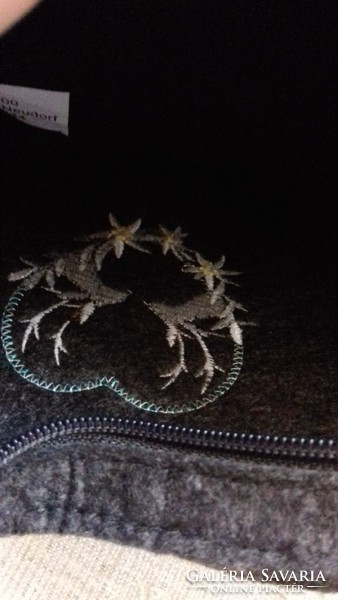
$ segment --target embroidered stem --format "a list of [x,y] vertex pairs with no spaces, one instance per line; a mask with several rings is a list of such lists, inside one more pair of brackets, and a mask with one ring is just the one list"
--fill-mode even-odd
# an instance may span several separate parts
[[1,327],[1,337],[7,360],[18,375],[36,386],[51,392],[62,393],[72,393],[90,390],[104,386],[109,388],[126,401],[136,407],[149,412],[168,414],[177,414],[191,412],[213,403],[220,397],[234,384],[238,377],[243,363],[243,349],[241,345],[235,344],[232,365],[225,380],[219,385],[213,393],[186,404],[171,404],[163,407],[160,403],[140,399],[135,395],[127,392],[113,375],[98,376],[95,380],[89,380],[85,382],[75,383],[70,382],[57,384],[46,380],[31,372],[18,357],[13,338],[12,329],[14,317],[17,309],[27,290],[23,284],[14,293],[10,298],[4,312]]

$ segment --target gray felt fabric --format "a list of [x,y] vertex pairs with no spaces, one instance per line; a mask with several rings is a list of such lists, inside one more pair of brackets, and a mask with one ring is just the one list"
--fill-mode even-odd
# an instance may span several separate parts
[[[338,475],[335,464],[279,462],[273,459],[254,460],[197,452],[156,444],[111,438],[109,443],[94,436],[90,439],[59,444],[55,441],[24,453],[2,467],[0,489],[0,534],[32,532],[54,532],[96,536],[158,551],[172,553],[220,568],[225,565],[237,569],[322,569],[330,585],[338,588]],[[245,363],[238,382],[225,396],[209,407],[186,415],[157,415],[144,413],[115,396],[107,388],[72,394],[48,393],[19,377],[2,355],[1,384],[1,437],[2,445],[30,429],[60,419],[85,416],[124,416],[158,422],[232,431],[305,436],[317,435],[325,440],[335,437],[337,427],[334,329],[335,311],[333,296],[327,293],[333,286],[328,273],[325,289],[312,291],[313,281],[303,276],[298,283],[294,273],[291,291],[287,265],[270,279],[264,291],[262,281],[269,270],[260,263],[261,271],[253,268],[245,294],[259,326],[245,331]],[[139,364],[126,344],[119,359],[130,377],[146,364],[148,353],[139,353]],[[79,332],[82,345],[91,353],[91,339],[84,327]],[[46,360],[37,342],[31,353],[36,352],[37,362]],[[6,283],[1,291],[4,305],[12,286]],[[141,320],[138,324],[140,334],[147,335],[147,323]],[[75,355],[70,357],[70,365],[82,371]],[[15,258],[6,263],[4,273],[14,269]],[[103,332],[108,330],[98,311],[98,325]],[[142,381],[135,376],[134,386],[142,388]],[[121,331],[129,324],[121,318]],[[320,310],[325,301],[326,311]]]
[[[202,411],[176,416],[145,414],[105,389],[75,394],[52,394],[19,378],[0,351],[0,442],[2,447],[32,428],[73,417],[120,416],[203,429],[336,440],[338,431],[337,348],[336,218],[330,202],[336,198],[336,150],[333,146],[334,80],[331,40],[336,40],[330,3],[318,3],[318,12],[309,4],[270,2],[144,2],[136,1],[89,3],[45,0],[29,18],[4,38],[4,83],[71,92],[70,138],[26,126],[4,115],[1,309],[16,286],[7,281],[8,274],[20,268],[18,257],[42,257],[44,252],[69,248],[75,237],[104,229],[109,211],[126,225],[141,216],[145,227],[181,225],[190,246],[215,262],[225,253],[227,268],[244,272],[235,296],[258,326],[244,329],[244,366],[237,383],[225,396]],[[0,534],[55,531],[97,536],[193,558],[218,567],[322,569],[330,584],[338,588],[337,468],[314,462],[282,463],[268,457],[263,461],[110,438],[110,443],[97,438],[33,448],[0,468]],[[145,380],[144,373],[153,373],[155,345],[143,343],[155,322],[117,309],[120,343],[113,345],[121,382],[142,395],[157,386],[157,375]],[[92,343],[95,332],[111,333],[105,308],[77,330],[82,353],[63,357],[63,368],[81,376],[101,360]],[[26,359],[44,370],[49,354],[34,340]],[[143,266],[133,279],[148,292],[150,272]],[[59,327],[52,314],[50,328],[42,331],[45,340]],[[109,334],[103,341],[103,357],[109,344]]]
[[[172,553],[221,568],[225,565],[237,569],[322,569],[331,586],[338,587],[338,488],[338,475],[335,465],[296,462],[279,463],[272,459],[254,460],[184,450],[162,445],[111,438],[109,443],[95,437],[60,445],[56,442],[29,450],[1,468],[0,530],[2,534],[32,532],[62,532],[101,537],[158,551]],[[185,415],[155,415],[143,413],[105,389],[69,394],[46,392],[19,377],[2,355],[1,384],[1,439],[2,445],[30,429],[60,419],[85,416],[122,416],[159,422],[235,431],[333,438],[336,432],[335,357],[334,334],[335,312],[333,297],[327,293],[333,286],[328,273],[325,289],[312,291],[313,281],[304,276],[297,281],[294,273],[292,287],[287,265],[270,279],[264,291],[262,282],[269,270],[260,263],[260,270],[252,270],[245,294],[259,326],[245,331],[245,363],[239,380],[226,396],[207,408]],[[140,365],[132,361],[127,344],[120,359],[130,377]],[[79,332],[81,343],[91,352],[91,340],[84,327]],[[6,282],[2,289],[3,306],[13,286]],[[4,268],[4,273],[15,269],[15,258],[10,258]],[[35,343],[37,361],[46,359]],[[75,356],[70,358],[70,364],[81,370]],[[138,325],[146,334],[147,324],[141,320]],[[105,325],[98,314],[98,325],[106,332]],[[139,353],[141,367],[148,355]],[[136,376],[135,386],[143,385]],[[326,311],[320,310],[325,300]]]
[[[307,270],[313,268],[299,257],[296,265],[290,260],[281,265],[262,257],[259,249],[251,260],[246,256],[242,287],[230,292],[249,309],[246,319],[256,321],[257,327],[244,327],[244,364],[237,382],[221,399],[202,410],[180,415],[161,415],[159,420],[177,424],[263,434],[335,438],[338,430],[338,406],[336,366],[338,360],[336,339],[338,330],[335,283],[329,264],[311,275]],[[19,356],[32,371],[44,375],[47,381],[86,381],[89,377],[107,373],[117,375],[122,385],[142,399],[161,402],[167,391],[161,393],[158,372],[164,370],[163,355],[175,362],[175,348],[170,350],[165,340],[165,326],[149,311],[145,311],[140,300],[129,300],[124,304],[100,308],[83,326],[73,326],[65,340],[71,354],[61,356],[61,369],[55,365],[50,337],[66,317],[55,312],[41,324],[41,340],[30,340],[25,355],[19,350],[25,324],[18,323],[19,318],[31,316],[51,303],[48,292],[27,292],[30,303],[26,312],[18,310],[14,339]],[[50,393],[26,382],[15,374],[4,359],[0,384],[2,388],[1,439],[6,441],[24,430],[55,419],[94,415],[142,417],[146,415],[116,396],[106,388],[73,394]],[[144,268],[151,259],[136,256],[136,251],[128,248],[126,262],[134,268],[133,278],[141,272],[139,288],[151,297],[154,281],[157,286],[155,293],[166,295],[165,278],[158,280]],[[199,388],[189,380],[184,386],[174,383],[170,392],[171,402],[179,403],[199,398]],[[5,281],[5,276],[19,268],[19,261],[13,256],[4,262],[1,300],[3,308],[17,285]],[[321,287],[315,287],[315,277],[321,278]],[[218,254],[211,245],[209,251]],[[116,267],[111,259],[111,270]],[[148,414],[151,421],[155,415]]]
[[337,524],[338,502],[338,473],[332,470],[257,462],[158,447],[133,441],[115,440],[109,443],[102,441],[91,445],[81,442],[52,447],[42,447],[18,458],[2,470],[0,490],[1,521],[0,530],[2,534],[32,532],[54,532],[96,536],[193,559],[217,568],[251,569],[258,572],[263,568],[276,569],[321,569],[331,587],[338,587],[338,533]]

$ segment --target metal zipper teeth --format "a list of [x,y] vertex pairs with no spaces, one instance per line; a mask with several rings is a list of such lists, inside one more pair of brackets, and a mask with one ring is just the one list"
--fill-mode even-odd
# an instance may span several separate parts
[[162,442],[196,449],[220,451],[238,455],[267,458],[306,459],[312,461],[320,461],[333,463],[338,461],[338,439],[326,439],[299,437],[276,436],[244,433],[228,432],[206,429],[193,428],[125,418],[105,417],[82,417],[62,420],[44,425],[14,439],[0,450],[0,463],[4,464],[18,455],[38,445],[54,440],[64,441],[68,437],[77,437],[96,434],[119,436],[143,440]]

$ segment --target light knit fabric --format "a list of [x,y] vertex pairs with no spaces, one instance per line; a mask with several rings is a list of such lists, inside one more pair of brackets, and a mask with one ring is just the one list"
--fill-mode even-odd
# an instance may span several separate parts
[[225,593],[198,589],[187,580],[187,573],[192,569],[196,572],[211,575],[214,571],[196,563],[168,555],[156,554],[145,550],[93,539],[68,535],[49,535],[36,535],[11,536],[0,539],[0,600],[120,600],[124,598],[130,600],[206,600],[213,598],[230,598],[234,600],[258,600],[263,597],[279,600],[301,597],[310,600],[333,600],[338,598],[337,593],[321,593],[307,590],[301,594],[281,591],[262,594],[258,583],[251,583],[253,591],[247,594],[240,591]]

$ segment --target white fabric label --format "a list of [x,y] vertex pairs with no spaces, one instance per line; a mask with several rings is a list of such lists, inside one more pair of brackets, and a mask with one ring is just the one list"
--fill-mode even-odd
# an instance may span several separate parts
[[62,133],[68,136],[69,108],[69,92],[54,91],[32,88],[0,84],[0,109],[29,125]]

